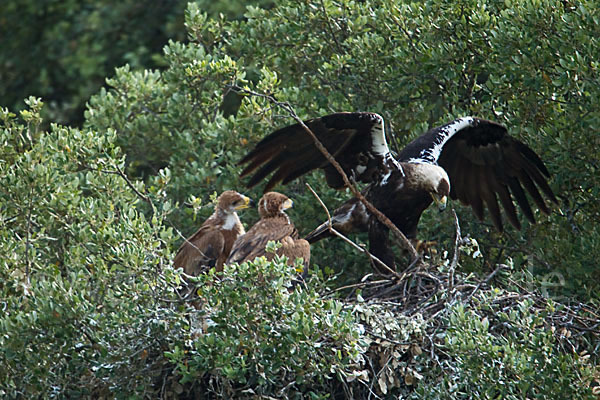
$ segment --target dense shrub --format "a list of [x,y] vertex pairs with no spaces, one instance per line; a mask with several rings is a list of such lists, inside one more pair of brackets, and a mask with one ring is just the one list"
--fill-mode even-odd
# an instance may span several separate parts
[[[226,267],[222,276],[217,278],[214,273],[199,277],[201,303],[192,315],[199,327],[190,348],[175,348],[168,356],[177,366],[177,372],[196,393],[209,393],[220,398],[238,397],[242,394],[286,398],[296,398],[303,393],[314,398],[339,390],[339,383],[364,367],[363,354],[369,345],[362,326],[358,324],[351,312],[338,300],[323,300],[315,288],[302,285],[291,291],[292,281],[296,278],[294,269],[279,261],[270,263],[263,257],[254,262]],[[316,278],[312,283],[319,286]]]
[[[161,1],[67,0],[63,1],[3,0],[0,6],[0,35],[3,39],[3,44],[0,48],[0,106],[7,106],[14,110],[25,109],[22,99],[28,96],[42,96],[47,104],[44,113],[50,120],[64,124],[81,125],[87,100],[105,84],[105,77],[112,76],[114,68],[126,64],[134,68],[157,68],[165,65],[161,50],[169,39],[186,40],[186,34],[182,21],[187,0]],[[242,19],[247,4],[261,4],[268,7],[272,2],[268,0],[215,2],[206,0],[196,0],[198,6],[217,19],[222,12],[232,19]]]
[[503,296],[497,291],[491,293],[476,307],[469,307],[462,304],[455,305],[447,315],[448,328],[444,335],[444,345],[440,347],[447,353],[449,359],[443,362],[440,368],[432,368],[440,372],[440,382],[430,380],[416,391],[415,397],[425,399],[494,399],[498,398],[517,399],[565,399],[569,398],[590,399],[596,398],[589,386],[593,378],[593,369],[589,368],[589,357],[561,351],[553,334],[554,329],[548,326],[545,320],[552,305],[546,312],[538,313],[532,300],[519,301],[510,307],[501,307]]
[[[163,70],[141,70],[134,62],[119,69],[89,102],[82,130],[41,120],[42,101],[30,97],[18,117],[5,108],[0,113],[0,281],[0,395],[5,397],[168,398],[210,397],[343,398],[589,398],[598,392],[598,294],[600,245],[598,191],[598,66],[599,8],[591,1],[528,0],[523,2],[463,0],[411,2],[385,1],[282,2],[269,9],[249,7],[244,19],[210,18],[193,2],[187,7],[186,21],[190,42],[171,41],[164,49]],[[391,147],[396,150],[430,126],[467,113],[500,121],[542,156],[553,174],[551,184],[562,202],[550,217],[539,215],[539,223],[500,234],[455,203],[464,238],[453,250],[455,228],[452,214],[425,213],[420,236],[440,244],[422,263],[389,280],[374,275],[367,260],[337,239],[314,244],[312,276],[306,287],[288,290],[295,273],[280,262],[254,261],[195,278],[199,300],[191,305],[177,296],[182,277],[170,267],[173,249],[212,212],[211,198],[225,189],[243,190],[236,161],[256,142],[276,128],[291,122],[288,114],[260,94],[290,103],[302,118],[343,110],[371,110],[385,115]],[[318,171],[278,189],[296,200],[290,215],[303,234],[325,218],[325,212],[304,185],[309,182],[331,209],[350,194],[327,189]],[[253,210],[241,216],[247,225],[257,217]],[[261,196],[261,187],[246,191],[256,200]],[[238,86],[259,94],[240,94]]]
[[[22,121],[3,108],[1,113],[0,190],[0,249],[4,255],[0,261],[0,296],[2,307],[0,318],[0,395],[10,397],[93,397],[113,392],[142,394],[152,390],[150,383],[166,364],[161,354],[176,337],[185,320],[163,301],[172,296],[175,274],[168,267],[172,232],[162,226],[162,209],[147,218],[137,209],[140,199],[119,172],[124,168],[124,158],[115,144],[114,131],[103,134],[53,125],[49,131],[39,131],[41,102],[32,98],[27,101],[31,108],[21,112]],[[143,190],[141,185],[132,183],[138,190]]]

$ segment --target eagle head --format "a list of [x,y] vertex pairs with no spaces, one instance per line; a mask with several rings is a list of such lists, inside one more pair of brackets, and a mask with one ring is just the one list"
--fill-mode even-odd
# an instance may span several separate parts
[[440,211],[442,211],[446,208],[447,198],[450,193],[450,180],[445,170],[439,166],[427,163],[415,163],[411,169],[409,177],[407,177],[411,182],[414,185],[420,189],[428,192]]
[[449,181],[447,177],[439,180],[437,186],[434,190],[429,192],[437,206],[440,211],[443,211],[446,207],[447,202],[447,198],[450,192],[450,186]]
[[216,208],[226,213],[230,214],[243,209],[250,207],[253,203],[251,199],[235,191],[229,190],[224,192],[218,197],[217,202]]
[[282,213],[293,206],[293,201],[286,196],[280,193],[276,192],[266,192],[262,197],[259,202],[258,207],[258,211],[261,218],[272,217]]

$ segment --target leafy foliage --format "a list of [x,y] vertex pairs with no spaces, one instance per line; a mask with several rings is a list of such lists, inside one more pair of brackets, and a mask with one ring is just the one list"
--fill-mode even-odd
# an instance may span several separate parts
[[[215,190],[238,187],[236,163],[251,144],[278,127],[292,122],[265,100],[232,93],[232,85],[244,86],[291,103],[302,118],[343,110],[367,110],[381,112],[388,122],[392,145],[395,150],[429,127],[469,113],[505,123],[511,131],[541,155],[553,174],[552,185],[562,203],[550,218],[539,216],[537,225],[526,224],[521,233],[510,228],[501,236],[488,225],[475,221],[471,211],[457,206],[464,229],[479,241],[485,256],[483,263],[467,266],[474,269],[489,268],[508,254],[522,268],[528,268],[543,276],[559,273],[564,284],[555,295],[575,293],[583,298],[594,295],[599,269],[594,266],[600,250],[598,226],[590,222],[599,219],[596,197],[598,158],[592,150],[598,137],[590,134],[598,124],[598,70],[594,56],[598,51],[598,10],[592,3],[580,2],[577,6],[553,1],[503,3],[478,1],[405,3],[365,2],[283,3],[270,10],[249,7],[244,23],[210,19],[191,3],[185,15],[192,42],[188,44],[170,43],[164,50],[169,67],[164,73],[119,71],[109,89],[91,99],[86,124],[95,129],[115,129],[129,160],[129,173],[151,179],[163,167],[168,166],[173,178],[168,195],[179,202]],[[301,232],[307,232],[325,218],[319,204],[302,184],[309,181],[332,209],[349,195],[326,189],[317,173],[282,188],[298,200]],[[354,271],[357,258],[350,255],[347,263],[335,255],[344,249],[337,243],[323,243],[314,246],[322,265],[332,265],[336,271]],[[445,228],[451,217],[426,214],[422,237],[448,243],[453,231]],[[185,234],[193,230],[185,224],[190,212],[183,211],[172,220]],[[254,190],[250,194],[258,198],[261,192]]]
[[[18,117],[5,108],[0,111],[0,249],[5,256],[0,261],[0,395],[8,397],[181,397],[202,396],[316,398],[334,397],[491,398],[589,398],[599,389],[597,313],[600,245],[598,191],[598,98],[599,10],[593,1],[530,0],[521,2],[472,0],[415,2],[378,0],[301,2],[284,1],[267,8],[248,7],[244,18],[209,17],[197,3],[190,3],[184,16],[190,42],[169,41],[159,64],[149,64],[152,52],[142,44],[99,92],[89,100],[82,130],[53,123],[46,130],[41,101],[30,97]],[[195,278],[201,301],[191,306],[176,295],[182,277],[170,267],[173,248],[210,213],[209,199],[225,189],[242,189],[237,162],[255,142],[292,119],[263,97],[241,94],[239,86],[290,103],[302,118],[345,110],[373,110],[385,116],[391,148],[398,149],[427,128],[467,113],[503,122],[544,159],[553,175],[551,183],[562,202],[550,217],[540,215],[538,224],[499,234],[488,223],[475,221],[472,212],[455,203],[465,240],[454,251],[462,252],[458,264],[449,259],[454,238],[452,215],[424,214],[420,237],[439,242],[438,252],[427,256],[427,269],[409,269],[392,281],[362,276],[372,271],[366,259],[335,239],[312,246],[313,272],[307,287],[289,292],[293,274],[283,263],[259,260]],[[324,221],[325,213],[303,184],[310,183],[331,210],[350,194],[326,188],[318,172],[278,189],[296,200],[290,215],[302,234]],[[136,34],[115,45],[84,34],[79,41],[96,45],[62,60],[67,71],[87,68],[86,82],[105,76],[121,56],[106,52],[106,45],[119,50],[147,31],[132,23]],[[63,33],[83,24],[110,26],[111,15],[122,18],[130,3],[101,11],[67,2],[64,7],[77,22],[19,26],[44,33],[40,46],[56,39],[56,49],[66,49]],[[95,88],[78,86],[73,72],[61,76],[77,94],[71,104],[81,104]],[[66,106],[55,104],[45,80],[30,79],[50,100],[50,114],[60,121]],[[35,9],[8,1],[6,10],[35,14]],[[254,211],[243,214],[244,223],[257,219]],[[255,200],[261,196],[261,187],[248,191]],[[48,69],[53,63],[42,58],[39,64]],[[175,17],[167,12],[159,26]],[[574,320],[587,323],[573,331]],[[10,49],[28,48],[15,41]],[[140,64],[165,69],[140,69]],[[4,13],[0,25],[9,26]]]
[[[290,290],[296,272],[282,260],[276,259],[272,264],[262,257],[253,262],[226,267],[222,276],[218,277],[212,272],[199,278],[200,305],[191,318],[199,318],[200,331],[194,332],[195,338],[190,349],[176,348],[168,356],[176,364],[183,383],[192,382],[198,392],[210,393],[220,398],[232,398],[241,394],[293,398],[304,393],[315,398],[336,390],[335,377],[343,378],[360,369],[364,362],[363,354],[368,344],[360,327],[341,301],[323,299],[313,286]],[[312,282],[319,287],[319,281]]]
[[49,105],[45,112],[54,122],[81,124],[86,100],[104,84],[105,77],[110,75],[115,67],[127,63],[137,68],[161,66],[160,51],[169,37],[185,38],[182,32],[181,9],[186,6],[184,1],[141,3],[134,1],[79,1],[73,0],[57,2],[17,1],[8,0],[3,2],[0,29],[5,44],[0,51],[0,82],[0,94],[2,105],[17,109],[23,109],[22,98],[32,95],[44,97]]
[[0,393],[6,397],[97,396],[116,391],[142,394],[150,389],[149,383],[162,369],[166,360],[153,362],[184,322],[176,311],[158,300],[171,297],[176,276],[173,271],[163,269],[169,258],[168,244],[172,239],[172,232],[161,225],[162,215],[157,211],[150,221],[136,209],[139,199],[119,173],[124,165],[124,158],[115,144],[114,131],[101,136],[94,132],[53,125],[49,131],[39,131],[41,101],[31,98],[27,102],[31,108],[21,112],[22,122],[4,108],[2,114],[0,179],[3,190],[1,194],[0,248],[5,255],[0,262],[0,295],[3,313],[0,317],[0,364]]
[[[1,105],[19,110],[24,109],[23,98],[33,95],[43,97],[49,105],[44,110],[45,116],[56,122],[80,125],[83,121],[83,114],[87,100],[105,84],[105,78],[112,75],[114,68],[126,64],[134,68],[154,68],[166,66],[160,50],[171,39],[185,41],[186,35],[183,24],[183,15],[187,0],[149,2],[104,0],[100,1],[76,0],[40,2],[35,0],[4,0],[1,7],[0,32],[4,44],[0,49],[0,93]],[[198,6],[216,18],[221,12],[232,18],[241,19],[248,3],[269,6],[270,1],[237,1],[219,2],[196,0]]]
[[500,398],[515,399],[529,398],[534,399],[565,398],[592,399],[597,397],[587,388],[593,377],[587,365],[588,358],[562,352],[557,349],[553,332],[545,323],[548,312],[540,314],[532,311],[533,302],[527,300],[519,302],[508,311],[501,310],[497,305],[500,292],[496,291],[475,308],[468,308],[461,304],[453,306],[448,316],[448,329],[445,334],[443,347],[450,359],[443,363],[443,376],[440,382],[425,384],[416,391],[415,397],[426,399],[448,399],[467,398],[490,399]]

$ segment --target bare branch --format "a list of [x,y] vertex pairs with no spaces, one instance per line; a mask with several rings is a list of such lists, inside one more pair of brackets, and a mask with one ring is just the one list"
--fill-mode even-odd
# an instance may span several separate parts
[[328,14],[324,3],[323,0],[321,0],[320,3],[326,20],[327,26],[330,32],[329,32],[333,40],[334,41],[339,52],[343,54],[343,49],[338,40],[333,30],[333,29],[330,18]]
[[115,168],[118,175],[123,178],[128,186],[133,190],[135,194],[150,205],[154,212],[154,206],[152,202],[148,196],[139,192],[124,172],[120,169],[118,165],[115,164]]
[[322,207],[325,211],[328,219],[328,225],[331,229],[332,227],[332,222],[330,213],[327,207],[318,195],[307,182],[306,185],[311,192],[316,198],[319,202]]
[[331,291],[331,293],[340,291],[348,289],[351,289],[358,288],[371,285],[384,283],[388,283],[391,281],[388,279],[381,279],[383,280],[374,281],[370,281],[366,282],[362,281],[358,283],[342,286],[335,289]]
[[86,164],[79,163],[80,166],[88,170],[99,172],[106,174],[116,175],[121,177],[126,183],[133,192],[141,199],[145,202],[149,204],[151,208],[154,216],[156,213],[156,209],[152,201],[149,196],[140,192],[131,181],[124,171],[120,169],[118,165],[114,165],[115,170],[107,170],[99,168],[93,168]]
[[27,227],[25,248],[26,266],[25,277],[26,275],[25,290],[25,294],[29,294],[29,289],[31,285],[30,276],[32,263],[29,255],[31,244],[30,238],[31,236],[31,218],[33,195],[33,185],[31,185],[30,192],[28,201],[27,220]]

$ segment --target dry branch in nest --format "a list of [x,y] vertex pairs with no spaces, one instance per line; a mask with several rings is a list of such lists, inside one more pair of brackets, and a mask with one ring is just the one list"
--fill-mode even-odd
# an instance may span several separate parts
[[[347,307],[352,308],[366,327],[365,334],[372,340],[367,356],[369,374],[373,377],[367,390],[371,395],[384,394],[393,388],[408,388],[416,384],[420,378],[417,356],[425,352],[433,363],[440,363],[447,358],[443,341],[438,334],[444,331],[453,305],[462,304],[473,307],[478,315],[490,321],[489,332],[499,336],[504,335],[506,328],[498,314],[517,309],[527,300],[531,305],[529,311],[535,315],[545,315],[544,324],[554,335],[562,352],[582,354],[589,343],[600,342],[600,315],[591,307],[583,303],[557,304],[537,291],[528,289],[505,277],[510,266],[498,263],[492,272],[483,277],[460,273],[459,257],[464,241],[460,234],[458,220],[455,213],[456,237],[453,256],[442,265],[424,262],[412,264],[405,270],[391,277],[383,277],[369,274],[362,281],[336,289],[336,295],[343,294]],[[481,307],[488,302],[489,307]]]
[[440,365],[448,359],[443,338],[439,334],[446,331],[449,316],[452,311],[452,305],[465,304],[472,307],[481,318],[489,320],[489,332],[495,336],[505,336],[507,327],[498,314],[518,309],[526,300],[531,304],[529,311],[534,315],[544,315],[543,325],[552,332],[561,351],[584,355],[590,343],[600,343],[600,315],[589,306],[581,303],[566,304],[556,304],[538,292],[519,288],[515,291],[508,288],[500,288],[503,282],[497,282],[492,292],[491,284],[508,266],[500,263],[488,276],[480,278],[453,271],[448,265],[443,267],[422,263],[402,272],[400,278],[376,279],[371,275],[363,282],[337,289],[345,295],[345,302],[366,327],[365,333],[371,340],[370,348],[366,355],[371,384],[367,389],[369,393],[385,394],[392,389],[409,392],[411,387],[421,380],[418,354],[426,353],[430,362]]
[[[265,98],[276,107],[283,108],[313,139],[317,147],[336,169],[352,192],[379,220],[391,230],[401,246],[409,251],[412,261],[402,272],[395,271],[372,255],[362,246],[358,245],[331,227],[331,216],[326,206],[315,192],[309,187],[327,213],[331,233],[340,238],[357,250],[367,255],[372,263],[378,263],[392,274],[383,277],[375,274],[368,274],[360,282],[335,289],[328,295],[335,296],[342,294],[346,304],[364,324],[366,336],[371,339],[366,368],[347,378],[348,383],[358,379],[365,387],[365,394],[370,398],[375,398],[393,388],[412,386],[421,378],[415,367],[415,357],[426,352],[433,363],[447,359],[439,333],[446,330],[447,317],[453,305],[462,304],[473,307],[481,317],[490,320],[489,331],[501,336],[505,327],[496,314],[519,308],[525,300],[531,304],[530,313],[545,316],[544,323],[553,333],[561,349],[566,352],[581,352],[586,346],[586,341],[600,342],[600,315],[591,307],[583,303],[555,304],[538,291],[528,289],[509,279],[496,280],[508,266],[500,263],[486,276],[481,278],[459,272],[459,255],[463,240],[458,219],[453,210],[456,232],[453,258],[442,265],[436,265],[421,258],[412,245],[390,220],[367,201],[348,178],[342,168],[297,115],[288,103],[279,102],[273,97],[237,87],[231,88],[244,94]],[[492,306],[484,309],[481,305],[490,301]],[[494,291],[490,291],[492,282],[496,283]]]

